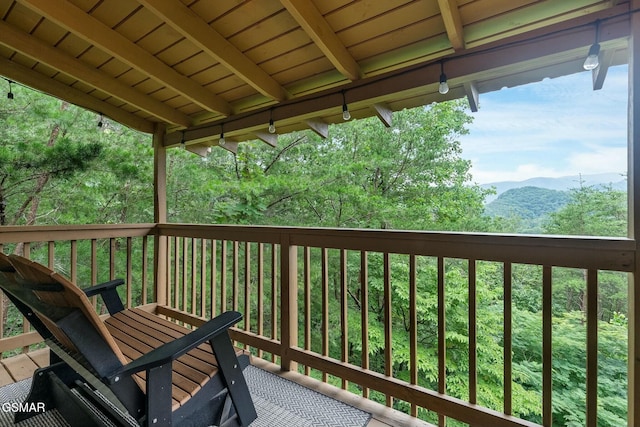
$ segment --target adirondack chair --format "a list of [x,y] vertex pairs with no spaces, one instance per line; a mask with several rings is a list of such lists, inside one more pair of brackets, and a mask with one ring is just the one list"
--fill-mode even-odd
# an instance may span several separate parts
[[[232,311],[223,313],[192,331],[153,313],[154,306],[125,309],[116,291],[122,280],[111,281],[82,291],[62,276],[39,264],[18,256],[0,254],[0,286],[42,336],[52,350],[51,367],[36,371],[28,402],[44,402],[48,405],[58,407],[65,418],[72,426],[98,425],[103,416],[114,426],[198,426],[221,425],[246,426],[257,417],[242,370],[249,362],[248,355],[233,348],[227,329],[242,319],[242,314]],[[104,321],[97,314],[87,297],[101,295],[110,315]],[[86,408],[85,400],[101,410],[98,416]],[[32,414],[16,414],[16,422],[27,417]]]

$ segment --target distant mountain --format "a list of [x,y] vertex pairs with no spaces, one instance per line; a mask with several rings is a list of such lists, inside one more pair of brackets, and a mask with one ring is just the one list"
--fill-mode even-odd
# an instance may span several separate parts
[[568,192],[530,186],[526,187],[509,189],[503,193],[496,199],[486,205],[485,212],[490,216],[499,216],[503,217],[518,216],[524,219],[533,219],[542,217],[561,208],[567,204],[569,200]]
[[566,191],[570,189],[579,187],[581,181],[583,186],[606,186],[611,185],[613,189],[626,191],[627,185],[626,177],[618,173],[606,173],[602,174],[584,175],[569,176],[554,178],[541,177],[528,179],[523,181],[505,181],[486,184],[481,185],[482,188],[495,188],[497,195],[488,196],[485,200],[486,205],[497,199],[499,195],[511,189],[526,187],[536,187],[553,190]]

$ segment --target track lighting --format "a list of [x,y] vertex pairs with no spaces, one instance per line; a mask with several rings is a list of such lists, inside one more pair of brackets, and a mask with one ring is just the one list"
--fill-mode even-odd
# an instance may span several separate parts
[[12,92],[12,88],[11,86],[13,82],[10,80],[8,80],[9,88],[9,92],[7,93],[7,97],[9,100],[13,100],[14,98],[14,94]]
[[347,121],[350,120],[351,116],[347,106],[346,99],[345,91],[342,91],[343,101],[342,110],[342,114],[343,120]]
[[444,72],[444,61],[440,62],[441,67],[441,71],[439,83],[439,87],[438,89],[440,94],[445,94],[449,92],[449,87],[447,81],[447,77],[445,73]]
[[600,22],[596,20],[595,27],[595,40],[594,44],[590,48],[587,57],[584,62],[583,67],[586,70],[592,70],[596,69],[599,65],[599,60],[600,46],[598,42],[599,38],[599,28]]
[[268,131],[269,133],[274,134],[276,131],[276,129],[273,118],[273,110],[271,110],[270,113],[270,118],[269,122]]

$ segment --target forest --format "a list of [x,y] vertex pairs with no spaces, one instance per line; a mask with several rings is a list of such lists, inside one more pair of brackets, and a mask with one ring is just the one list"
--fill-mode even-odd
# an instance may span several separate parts
[[[181,148],[168,151],[168,216],[170,223],[249,224],[378,229],[492,232],[521,232],[524,218],[486,214],[484,200],[492,192],[474,184],[469,161],[464,158],[457,138],[466,133],[472,118],[465,101],[455,101],[394,113],[392,128],[386,128],[376,119],[355,120],[330,128],[330,138],[323,139],[309,131],[280,136],[276,149],[258,141],[241,144],[236,155],[217,147],[203,158]],[[150,136],[135,132],[98,115],[22,87],[14,88],[15,98],[0,100],[0,225],[88,224],[153,222],[153,152]],[[554,425],[581,426],[585,421],[585,271],[558,268],[554,273],[553,306],[554,354],[561,355],[554,366]],[[599,302],[599,426],[626,425],[627,343],[627,276],[621,273],[601,272]],[[541,268],[518,264],[513,271],[514,318],[514,412],[525,419],[541,423],[540,402],[541,387]],[[627,236],[626,193],[609,188],[578,187],[570,191],[558,209],[547,213],[537,226],[547,234],[609,236]],[[479,403],[500,411],[502,403],[502,337],[500,331],[502,295],[501,273],[495,263],[481,263],[477,266],[479,305]],[[453,263],[448,272],[448,394],[463,398],[469,393],[463,380],[469,371],[465,357],[467,314],[465,266]],[[419,285],[420,353],[420,384],[437,389],[435,305],[437,291],[425,281]],[[405,333],[401,302],[408,298],[400,270],[392,292],[399,333]],[[370,365],[384,363],[382,325],[371,324]],[[408,349],[394,347],[394,370],[399,378],[407,368]],[[426,258],[419,266],[421,278],[435,275],[436,267]],[[381,292],[382,270],[370,273],[373,291]],[[369,309],[373,323],[380,299],[371,297]],[[349,306],[349,315],[357,316],[362,307],[354,302]],[[358,333],[350,333],[350,347],[359,348]],[[438,420],[425,411],[418,415],[432,423]],[[331,344],[330,353],[339,352],[339,341]],[[9,321],[5,336],[15,330]],[[372,398],[384,401],[384,395],[372,394]],[[402,402],[397,402],[398,409],[405,410]]]

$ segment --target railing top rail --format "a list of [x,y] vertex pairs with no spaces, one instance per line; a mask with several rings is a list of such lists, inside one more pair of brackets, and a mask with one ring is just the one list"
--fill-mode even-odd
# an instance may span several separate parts
[[36,226],[0,226],[0,243],[41,242],[61,240],[71,240],[94,239],[124,237],[136,237],[154,234],[155,223],[142,223],[140,224],[108,224],[74,225]]
[[479,233],[346,229],[218,225],[166,224],[157,224],[157,230],[160,235],[268,243],[286,243],[292,245],[429,256],[544,265],[630,272],[634,271],[635,240],[625,238],[617,238],[582,236],[510,235]]

